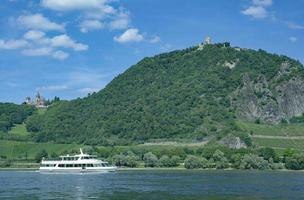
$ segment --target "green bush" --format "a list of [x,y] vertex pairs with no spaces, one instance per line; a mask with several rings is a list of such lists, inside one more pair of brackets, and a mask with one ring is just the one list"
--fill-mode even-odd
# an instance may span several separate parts
[[298,170],[303,170],[304,168],[304,154],[302,153],[299,153],[295,154],[291,155],[293,156],[287,157],[286,156],[285,165],[287,169]]
[[200,158],[196,156],[191,155],[187,156],[184,162],[184,165],[186,169],[195,169],[200,168],[202,167],[202,163],[201,158]]
[[42,150],[36,154],[35,159],[37,163],[40,163],[43,158],[48,158],[48,154],[46,150],[44,149]]
[[215,163],[215,167],[218,169],[224,169],[229,167],[229,163],[223,152],[219,150],[216,150],[213,155],[212,157]]
[[259,155],[251,154],[246,154],[241,161],[240,169],[255,169],[264,170],[269,169],[269,163],[261,157],[257,156]]
[[144,153],[143,161],[144,159],[145,167],[156,167],[158,163],[158,159],[153,153],[149,152],[145,154]]

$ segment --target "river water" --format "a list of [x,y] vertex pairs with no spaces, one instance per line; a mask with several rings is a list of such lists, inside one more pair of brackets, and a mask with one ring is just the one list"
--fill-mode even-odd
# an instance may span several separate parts
[[233,200],[244,199],[304,199],[304,172],[286,172],[240,171],[205,171],[177,170],[173,171],[159,170],[136,170],[134,171],[120,171],[111,173],[95,174],[41,174],[38,172],[24,172],[0,171],[0,199],[93,199],[120,200],[183,200],[206,199],[214,200],[229,199]]

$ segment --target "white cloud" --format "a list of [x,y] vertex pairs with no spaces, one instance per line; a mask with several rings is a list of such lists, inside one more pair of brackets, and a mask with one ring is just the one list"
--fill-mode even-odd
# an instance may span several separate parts
[[41,4],[42,6],[53,10],[60,11],[64,11],[83,10],[87,10],[98,9],[103,8],[108,1],[106,0],[42,0]]
[[9,50],[22,48],[28,46],[29,44],[26,40],[20,39],[22,40],[10,40],[4,41],[6,40],[0,40],[0,49],[4,49]]
[[41,48],[36,48],[26,49],[22,50],[21,53],[26,56],[49,56],[55,59],[60,60],[64,60],[68,58],[69,56],[69,54],[65,52],[60,50],[54,51],[53,48],[45,47],[39,47]]
[[63,31],[65,30],[64,25],[52,22],[41,14],[35,14],[31,15],[23,15],[18,17],[17,20],[18,24],[25,28],[29,29],[33,29],[47,31]]
[[[271,0],[252,0],[251,5],[245,9],[240,12],[245,15],[250,16],[257,19],[262,19],[268,17],[269,14],[268,13],[267,7],[270,7],[273,3],[273,1]],[[276,19],[275,16],[271,15],[272,19],[274,20]]]
[[143,40],[144,38],[139,32],[139,30],[134,28],[132,28],[127,30],[123,33],[123,34],[119,36],[115,36],[114,39],[114,41],[121,43],[134,42],[139,42]]
[[81,32],[86,33],[91,30],[95,30],[102,29],[104,26],[104,24],[98,20],[85,20],[80,23]]
[[160,41],[160,37],[159,36],[155,36],[151,38],[149,42],[152,43],[158,43]]
[[270,6],[273,4],[272,0],[252,0],[252,4],[257,6],[261,6],[265,7]]
[[287,24],[288,28],[293,29],[300,29],[298,30],[303,29],[304,29],[304,26],[291,22],[287,22]]
[[36,91],[58,91],[67,90],[69,87],[66,85],[48,85],[50,86],[44,86],[38,87],[37,86]]
[[68,58],[69,56],[69,54],[63,51],[59,50],[60,51],[56,51],[52,53],[52,57],[58,60],[64,60]]
[[62,35],[56,36],[52,38],[51,38],[50,42],[53,47],[57,47],[70,48],[74,49],[76,51],[84,51],[88,49],[88,46],[84,44],[75,42],[75,41],[71,39],[68,35],[64,34]]
[[39,40],[45,36],[45,33],[41,31],[33,30],[31,30],[29,31],[24,34],[24,38],[28,40]]
[[242,14],[250,16],[255,18],[259,18],[259,19],[267,17],[268,14],[265,8],[261,6],[250,6],[250,7],[242,11],[241,10]]
[[297,38],[292,36],[293,37],[289,37],[289,41],[293,43],[295,43],[299,40]]
[[114,17],[109,23],[109,28],[112,29],[125,29],[129,27],[130,21],[129,12],[125,11],[126,10],[121,9],[118,14],[114,16]]
[[46,47],[40,47],[42,48],[37,48],[33,49],[35,48],[29,49],[25,49],[21,51],[22,54],[28,56],[46,56],[51,55],[51,54],[53,50],[52,48]]

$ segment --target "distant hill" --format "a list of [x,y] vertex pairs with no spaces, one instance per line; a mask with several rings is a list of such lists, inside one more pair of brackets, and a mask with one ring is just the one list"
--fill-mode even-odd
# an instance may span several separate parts
[[207,137],[213,136],[219,139],[228,134],[238,135],[242,140],[246,140],[247,133],[238,127],[236,121],[241,120],[259,123],[263,122],[272,124],[285,123],[291,119],[304,113],[304,76],[303,65],[299,62],[287,57],[268,53],[262,50],[254,50],[229,47],[229,43],[202,46],[198,50],[197,46],[183,50],[175,51],[144,59],[111,81],[104,89],[85,98],[71,101],[63,101],[57,102],[50,106],[44,114],[30,116],[27,122],[27,130],[33,132],[36,141],[49,141],[69,143],[74,142],[80,143],[110,145],[150,141],[154,139],[180,139],[202,140]]

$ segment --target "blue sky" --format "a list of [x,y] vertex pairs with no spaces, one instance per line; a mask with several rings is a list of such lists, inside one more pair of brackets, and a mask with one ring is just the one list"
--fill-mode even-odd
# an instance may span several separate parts
[[270,52],[287,55],[304,63],[304,0],[213,0],[112,0],[2,0],[0,7],[0,101],[20,103],[28,96],[33,97],[38,90],[48,99],[58,96],[63,99],[72,99],[86,96],[87,93],[100,90],[116,76],[145,57],[172,50],[181,49],[198,44],[207,36],[211,36],[214,42],[221,42],[228,41],[234,46],[257,49],[261,48]]

